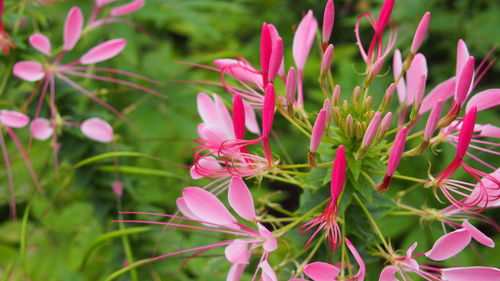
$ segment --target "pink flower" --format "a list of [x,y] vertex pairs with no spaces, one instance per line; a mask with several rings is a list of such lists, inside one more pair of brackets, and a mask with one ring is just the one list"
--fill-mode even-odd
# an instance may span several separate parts
[[385,192],[389,186],[392,180],[392,177],[401,159],[404,149],[408,132],[408,127],[403,127],[397,134],[392,147],[389,153],[389,157],[387,166],[387,170],[383,180],[381,184],[377,187],[377,191],[381,192]]
[[328,0],[324,10],[324,12],[322,30],[322,42],[325,46],[327,44],[330,39],[334,24],[335,13],[333,0]]
[[80,128],[83,134],[87,137],[98,142],[107,143],[112,141],[114,134],[113,129],[110,124],[103,120],[99,118],[90,118],[86,120],[82,123]]
[[330,199],[322,214],[298,228],[299,230],[303,230],[300,235],[304,234],[315,227],[317,227],[305,246],[308,247],[309,245],[320,231],[324,229],[326,230],[329,244],[333,253],[340,244],[341,234],[340,229],[337,223],[338,199],[344,187],[346,168],[346,160],[345,149],[342,145],[338,147],[335,158],[332,171],[330,189]]
[[411,47],[411,51],[412,53],[416,53],[420,47],[424,39],[427,34],[428,29],[431,17],[431,13],[430,12],[426,12],[422,18],[420,22],[414,35],[414,36]]

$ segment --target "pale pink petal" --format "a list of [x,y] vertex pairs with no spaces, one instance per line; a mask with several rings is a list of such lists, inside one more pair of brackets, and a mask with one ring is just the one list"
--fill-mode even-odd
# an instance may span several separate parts
[[5,126],[7,127],[16,128],[21,128],[26,126],[29,122],[29,117],[26,115],[19,112],[7,110],[0,110],[0,123]]
[[459,77],[463,69],[463,68],[470,56],[468,49],[465,43],[461,38],[458,42],[457,47],[457,53],[456,70],[456,74],[455,72],[456,77]]
[[110,142],[113,138],[114,134],[113,129],[110,124],[103,120],[99,118],[93,117],[95,118],[90,118],[86,120],[82,123],[80,128],[83,134],[87,137],[93,140],[104,143]]
[[[403,68],[401,54],[400,52],[397,48],[394,53],[393,60],[393,74],[394,80],[398,80],[397,79],[401,74]],[[403,104],[406,100],[406,85],[404,77],[403,78],[402,76],[397,85],[397,91],[400,104]]]
[[33,47],[42,53],[48,56],[52,55],[51,54],[51,43],[49,39],[45,36],[43,34],[37,33],[29,37],[29,42],[32,46]]
[[446,101],[447,100],[454,95],[455,89],[455,81],[457,80],[453,77],[440,83],[428,94],[425,97],[420,108],[419,113],[422,114],[432,109],[432,108],[437,101],[440,100]]
[[248,251],[248,242],[245,241],[241,239],[235,239],[234,241],[225,248],[225,256],[228,261],[234,264],[248,264],[249,262],[249,258],[251,254],[252,253]]
[[69,12],[66,19],[64,27],[64,44],[63,49],[66,51],[72,50],[78,41],[80,37],[82,31],[84,19],[81,10],[77,7],[73,7]]
[[204,176],[200,174],[197,170],[196,166],[198,166],[198,169],[202,169],[206,171],[211,171],[215,172],[220,171],[222,167],[218,161],[215,158],[211,157],[204,157],[204,158],[199,159],[197,164],[192,166],[190,169],[190,174],[192,178],[196,180],[197,179],[203,178]]
[[45,140],[49,138],[52,134],[53,133],[53,129],[50,123],[47,119],[43,118],[36,118],[31,122],[30,127],[30,131],[32,136],[36,139],[41,140]]
[[466,109],[467,112],[472,106],[476,106],[478,111],[481,111],[492,107],[497,106],[500,104],[500,89],[489,89],[476,94],[471,98],[467,104]]
[[250,82],[254,84],[261,89],[262,86],[262,75],[258,73],[258,71],[254,69],[254,67],[243,61],[234,59],[216,59],[213,63],[222,70],[223,69],[228,74],[243,82]]
[[413,53],[417,52],[421,45],[427,33],[431,17],[431,13],[430,12],[426,12],[422,18],[419,24],[415,33],[411,47],[411,52]]
[[80,58],[80,62],[85,65],[88,64],[92,64],[104,61],[109,59],[115,56],[121,52],[125,48],[126,44],[126,39],[113,39],[100,44],[91,49]]
[[96,0],[96,5],[100,7],[101,7],[110,3],[116,0]]
[[419,53],[414,57],[411,65],[408,70],[406,74],[406,81],[407,85],[406,94],[406,105],[411,105],[414,101],[416,95],[419,88],[419,84],[422,76],[427,77],[428,72],[427,68],[427,64],[425,56]]
[[314,40],[317,28],[317,22],[313,16],[312,10],[309,10],[298,25],[293,41],[293,56],[298,69],[301,70],[303,69],[305,64]]
[[271,231],[270,231],[265,227],[259,223],[257,223],[260,236],[265,240],[263,247],[267,252],[271,252],[277,249],[277,242],[275,237]]
[[263,261],[259,266],[262,270],[262,281],[278,281],[276,274],[272,268],[267,261]]
[[43,78],[44,78],[45,74],[43,67],[40,63],[32,61],[20,61],[22,62],[18,62],[14,65],[13,70],[14,75],[24,80],[31,82],[39,80]]
[[184,199],[185,198],[180,197],[176,199],[176,204],[180,212],[186,217],[190,219],[198,220],[202,220],[201,219],[191,212]]
[[500,127],[492,126],[494,125],[486,124],[488,125],[484,125],[481,129],[481,133],[479,133],[483,136],[489,137],[500,138]]
[[230,269],[226,278],[226,281],[240,281],[241,276],[246,266],[246,264],[233,264]]
[[236,177],[236,176],[231,179],[228,190],[228,199],[231,206],[236,212],[239,216],[249,221],[253,221],[256,220],[256,216],[255,212],[254,203],[250,192],[247,186],[241,177]]
[[209,223],[221,225],[230,226],[234,225],[237,221],[217,197],[211,193],[207,191],[197,187],[188,187],[183,189],[183,197],[189,210],[196,216]]
[[317,148],[318,148],[324,133],[325,128],[326,124],[326,111],[325,109],[321,109],[314,124],[311,136],[310,143],[310,152],[316,152]]
[[314,262],[309,264],[304,267],[304,273],[310,278],[314,281],[335,281],[337,276],[340,271],[339,268],[336,267],[330,264],[325,263],[321,262]]
[[326,44],[329,40],[333,29],[335,13],[334,8],[334,4],[332,0],[328,0],[324,10],[323,22],[322,35],[322,42]]
[[441,270],[441,275],[442,273],[443,280],[450,281],[500,281],[500,269],[496,268],[475,266],[477,267],[464,267],[446,268]]
[[379,279],[379,281],[397,281],[399,280],[395,277],[397,272],[399,271],[399,268],[397,266],[393,265],[392,265],[384,268],[381,273]]
[[365,277],[366,269],[365,264],[362,258],[354,246],[350,241],[349,239],[345,238],[345,242],[347,246],[351,252],[359,266],[359,269],[354,278],[357,281],[363,281]]
[[438,261],[445,260],[454,256],[464,249],[471,241],[471,233],[466,229],[462,228],[454,231],[443,236],[436,241],[431,250],[425,253],[425,256],[433,260]]
[[215,104],[211,98],[206,94],[202,92],[200,92],[197,96],[197,106],[198,112],[204,123],[217,123],[218,121],[217,112],[216,114]]
[[495,247],[495,244],[493,240],[487,236],[482,232],[471,224],[466,220],[465,219],[462,225],[465,229],[469,230],[473,239],[482,244],[488,247],[493,248]]
[[144,0],[136,0],[129,3],[119,6],[112,8],[110,14],[114,17],[120,16],[124,15],[129,14],[143,7],[144,3]]
[[235,138],[232,119],[230,114],[226,106],[223,101],[219,98],[219,96],[214,94],[213,96],[218,119],[216,124],[213,124],[220,127],[224,133],[224,137],[226,140],[229,139],[235,139]]
[[258,135],[260,134],[260,130],[256,116],[254,109],[246,102],[244,100],[243,102],[245,113],[245,124],[247,129],[251,132]]

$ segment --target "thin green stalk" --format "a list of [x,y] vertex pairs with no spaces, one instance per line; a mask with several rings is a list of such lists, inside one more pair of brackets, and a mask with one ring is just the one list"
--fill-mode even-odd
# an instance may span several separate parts
[[287,225],[275,231],[274,232],[275,237],[279,237],[294,228],[304,220],[309,217],[313,214],[319,209],[323,207],[330,199],[329,197],[322,202],[300,217],[296,219],[293,223]]
[[388,250],[390,249],[389,245],[385,239],[381,231],[371,214],[356,193],[352,193],[354,198],[360,206],[365,213],[368,219],[372,225],[380,239],[387,251]]

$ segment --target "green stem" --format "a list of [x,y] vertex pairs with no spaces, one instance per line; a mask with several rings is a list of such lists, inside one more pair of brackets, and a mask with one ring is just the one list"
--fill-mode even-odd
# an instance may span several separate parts
[[386,250],[390,250],[389,244],[388,244],[383,235],[381,231],[371,214],[366,207],[359,197],[358,198],[357,194],[353,193],[353,196],[354,198],[360,206],[365,213],[368,219],[372,225],[380,239],[386,249]]

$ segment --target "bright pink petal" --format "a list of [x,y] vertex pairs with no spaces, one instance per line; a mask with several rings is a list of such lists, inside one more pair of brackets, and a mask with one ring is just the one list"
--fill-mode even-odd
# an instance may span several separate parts
[[328,0],[326,5],[324,11],[322,30],[322,42],[326,44],[329,40],[333,29],[334,23],[334,19],[335,15],[334,6],[333,0]]
[[19,112],[7,110],[0,110],[0,123],[5,126],[7,127],[16,128],[21,128],[26,126],[29,122],[29,117],[26,115]]
[[432,108],[437,101],[440,100],[446,101],[447,100],[454,95],[456,83],[454,82],[457,80],[453,77],[439,84],[428,94],[425,97],[420,108],[419,113],[422,114],[432,109]]
[[110,14],[114,17],[120,16],[132,13],[139,9],[143,7],[144,4],[144,0],[136,0],[129,3],[119,6],[112,8]]
[[321,67],[321,74],[324,75],[330,68],[332,63],[334,51],[334,47],[333,44],[329,44],[324,53],[322,58]]
[[14,65],[13,70],[14,75],[24,80],[31,82],[39,80],[45,77],[45,73],[41,64],[37,62],[31,61],[20,61],[22,62],[18,62]]
[[500,269],[496,268],[475,266],[477,267],[464,267],[446,268],[441,270],[441,275],[442,273],[443,280],[452,281],[500,281]]
[[457,53],[456,70],[456,74],[455,72],[456,77],[459,77],[463,69],[463,68],[470,56],[468,49],[465,43],[461,38],[458,42],[457,47]]
[[121,52],[125,48],[126,44],[126,39],[113,39],[100,44],[91,49],[80,58],[80,62],[85,65],[88,64],[92,64],[104,61],[109,59],[115,56]]
[[36,139],[41,140],[45,140],[49,138],[52,134],[53,133],[53,129],[50,123],[47,119],[43,118],[36,118],[31,122],[30,127],[30,131],[32,136]]
[[299,24],[295,33],[293,41],[293,55],[296,65],[299,70],[303,69],[305,64],[314,40],[317,28],[317,22],[313,16],[311,9],[303,18]]
[[263,108],[262,117],[262,136],[264,137],[268,137],[271,131],[274,118],[275,110],[275,94],[274,87],[272,83],[270,83],[267,87],[265,93]]
[[263,247],[267,252],[271,252],[277,249],[277,241],[275,237],[271,231],[270,231],[265,227],[259,223],[257,223],[260,236],[265,240]]
[[500,89],[489,89],[476,94],[471,98],[467,104],[466,108],[467,112],[472,106],[476,106],[478,111],[481,111],[492,107],[497,106],[500,104]]
[[425,257],[426,256],[431,259],[436,261],[440,261],[445,260],[454,256],[464,249],[471,241],[471,234],[469,230],[463,228],[454,231],[443,236],[436,241],[431,250],[425,253]]
[[314,124],[311,136],[310,145],[310,152],[316,152],[316,151],[318,147],[321,142],[325,128],[326,124],[326,111],[325,109],[321,109]]
[[51,43],[49,39],[45,36],[43,34],[37,33],[29,37],[29,42],[32,46],[33,47],[42,53],[48,56],[52,55],[51,54]]
[[93,140],[104,143],[110,142],[113,138],[114,134],[113,129],[110,124],[103,120],[99,118],[89,118],[82,123],[80,128],[83,134],[87,137]]
[[466,219],[462,225],[465,229],[469,230],[473,239],[482,244],[488,247],[493,248],[495,247],[495,244],[493,240],[487,236],[482,232],[471,224],[470,224]]
[[231,206],[236,212],[239,216],[249,221],[253,221],[256,220],[255,208],[252,196],[247,186],[241,177],[232,177],[229,185],[228,192],[228,199]]
[[68,13],[64,27],[64,42],[63,49],[66,51],[72,50],[78,41],[80,37],[82,31],[84,20],[83,15],[79,7],[73,7]]
[[200,159],[197,163],[190,168],[190,174],[192,178],[196,180],[197,179],[198,179],[205,177],[196,170],[200,169],[206,172],[207,173],[220,171],[222,167],[218,161],[215,158],[211,157],[205,157]]
[[310,278],[314,281],[335,281],[337,276],[340,271],[339,268],[336,267],[330,264],[325,263],[321,262],[314,262],[309,264],[304,267],[304,273]]
[[230,244],[225,248],[225,256],[228,261],[234,264],[248,264],[249,262],[249,258],[251,254],[252,253],[248,251],[248,243],[245,241],[241,239],[236,239]]
[[220,225],[224,225],[229,226],[233,225],[237,222],[236,220],[222,203],[220,200],[211,193],[207,191],[197,187],[188,187],[183,190],[183,197],[189,210],[196,216],[207,222]]
[[406,99],[406,105],[410,105],[413,103],[418,91],[421,78],[423,76],[427,77],[428,73],[426,60],[425,56],[419,53],[414,58],[411,65],[408,70],[406,74],[406,81],[407,85],[406,94],[407,92]]
[[426,12],[422,18],[418,26],[413,39],[411,47],[411,52],[416,53],[420,47],[427,33],[431,17],[431,13],[430,12]]
[[402,154],[404,150],[406,139],[408,133],[408,129],[407,127],[403,127],[397,134],[392,147],[391,148],[389,154],[387,170],[387,174],[391,176],[393,175],[401,159]]
[[359,269],[354,278],[355,280],[359,281],[363,281],[365,277],[366,269],[365,264],[362,258],[354,246],[350,241],[349,239],[345,238],[345,242],[347,246],[351,252],[359,266]]
[[397,266],[393,265],[392,265],[384,268],[381,273],[379,279],[379,281],[397,281],[399,280],[395,277],[397,272],[399,271],[399,268]]
[[476,107],[472,107],[465,115],[463,118],[456,149],[456,158],[462,159],[466,153],[473,135],[476,119],[477,112]]
[[264,281],[278,281],[276,274],[272,268],[267,261],[263,261],[259,266],[262,270],[262,275],[261,280]]
[[470,56],[463,68],[463,69],[457,81],[457,83],[455,95],[455,103],[461,106],[465,100],[468,94],[471,87],[473,81],[474,71],[474,57]]
[[230,269],[226,278],[226,281],[240,281],[241,276],[246,266],[246,264],[233,264]]
[[331,191],[331,200],[336,203],[343,189],[345,181],[346,171],[346,158],[345,149],[343,145],[338,147],[335,157],[332,170],[330,189]]

